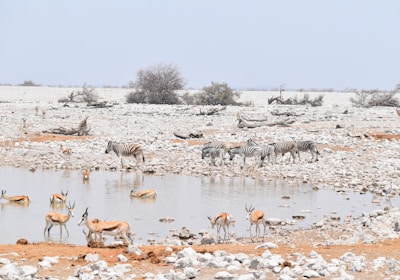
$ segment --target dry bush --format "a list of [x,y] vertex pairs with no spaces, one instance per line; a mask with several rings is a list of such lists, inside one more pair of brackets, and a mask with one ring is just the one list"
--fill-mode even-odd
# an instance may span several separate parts
[[313,99],[310,98],[309,94],[304,93],[303,98],[298,99],[297,96],[284,99],[281,93],[281,96],[276,97],[272,97],[268,99],[268,104],[272,104],[274,103],[288,105],[305,105],[309,104],[313,107],[322,106],[323,102],[324,95],[322,94]]
[[399,105],[399,101],[397,97],[395,97],[396,93],[397,92],[391,91],[393,92],[380,92],[377,90],[363,90],[361,91],[357,91],[355,97],[351,97],[350,100],[353,106],[356,107],[362,107],[366,108],[370,107],[379,106],[398,107]]
[[178,69],[175,65],[167,64],[158,64],[145,69],[138,70],[136,81],[129,83],[131,88],[134,88],[134,91],[128,94],[126,98],[128,103],[138,103],[161,104],[179,104],[180,100],[176,93],[177,90],[183,90],[185,83]]
[[30,80],[28,80],[24,81],[21,85],[20,83],[19,86],[40,86],[39,84],[35,84],[34,82]]
[[194,96],[194,103],[198,105],[238,105],[235,99],[240,97],[240,92],[236,92],[229,87],[227,83],[222,83],[212,82],[211,86],[207,87],[203,87],[202,91]]
[[67,102],[76,103],[84,102],[89,104],[97,102],[99,98],[94,88],[88,88],[85,83],[82,87],[82,90],[74,91],[71,92],[66,98],[62,98],[57,101],[63,103]]

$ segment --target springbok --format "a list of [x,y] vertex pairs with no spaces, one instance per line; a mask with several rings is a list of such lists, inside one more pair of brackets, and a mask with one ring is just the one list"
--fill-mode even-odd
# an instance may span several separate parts
[[139,191],[131,190],[130,195],[131,197],[138,198],[145,198],[152,199],[156,198],[157,194],[155,190],[150,189],[148,190],[143,190]]
[[0,199],[4,198],[5,199],[11,202],[14,202],[21,203],[21,202],[26,205],[27,204],[29,204],[30,200],[28,196],[22,195],[14,196],[10,196],[6,195],[6,190],[2,190]]
[[70,148],[66,147],[64,147],[61,143],[60,146],[60,151],[61,151],[65,158],[65,159],[70,160],[71,150]]
[[50,202],[51,204],[55,204],[55,203],[59,202],[64,204],[66,201],[68,193],[68,191],[67,190],[65,194],[62,190],[61,193],[62,194],[56,193],[51,195],[50,198]]
[[263,211],[259,210],[254,211],[255,208],[251,205],[250,205],[249,209],[246,204],[245,207],[245,209],[247,213],[246,219],[250,221],[250,225],[249,229],[250,233],[250,238],[252,242],[253,240],[251,230],[252,225],[255,224],[256,226],[256,242],[258,242],[258,239],[260,230],[259,226],[261,222],[262,223],[264,227],[263,238],[262,240],[264,241],[264,238],[267,224],[265,220],[265,215]]
[[217,228],[217,233],[218,243],[220,239],[220,232],[221,228],[223,229],[224,233],[224,237],[223,242],[225,242],[226,238],[226,234],[228,234],[228,239],[230,234],[229,231],[229,226],[234,223],[232,216],[225,212],[222,212],[214,218],[211,218],[209,215],[208,218],[211,224],[211,228],[213,229],[215,225]]
[[88,181],[90,177],[90,173],[91,173],[90,169],[87,169],[83,171],[82,174],[82,180],[84,181]]
[[[114,236],[114,240],[119,240],[123,239],[118,230],[119,229],[110,229],[112,230],[105,229],[103,232],[104,235]],[[96,242],[98,239],[98,234],[95,233],[90,231],[87,232],[84,230],[82,231],[85,236],[87,242],[94,241]],[[128,232],[128,237],[132,240],[135,234],[131,232]],[[102,222],[98,219],[96,218],[91,220],[92,223],[97,223]],[[99,241],[104,242],[106,238],[102,237],[104,238],[101,240]],[[129,227],[129,223],[127,226]]]
[[46,224],[45,228],[44,229],[44,235],[46,235],[46,229],[49,237],[51,228],[55,225],[59,225],[60,227],[60,238],[62,235],[62,227],[63,225],[69,237],[69,233],[66,224],[69,220],[70,218],[74,216],[73,211],[73,210],[75,206],[75,201],[72,206],[69,202],[68,206],[67,204],[68,214],[66,215],[60,213],[50,212],[45,216]]
[[130,226],[128,222],[122,221],[108,221],[104,222],[100,221],[93,222],[93,221],[88,219],[88,207],[84,212],[81,219],[78,224],[79,226],[84,224],[88,227],[89,231],[89,236],[93,234],[96,239],[99,238],[100,241],[104,240],[102,234],[105,232],[110,232],[115,230],[129,246],[133,240],[131,239]]

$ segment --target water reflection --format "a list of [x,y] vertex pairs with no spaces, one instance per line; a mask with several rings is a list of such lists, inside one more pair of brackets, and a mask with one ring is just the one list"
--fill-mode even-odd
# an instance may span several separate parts
[[[389,199],[381,198],[376,202],[371,194],[360,195],[353,193],[341,194],[331,190],[313,190],[312,186],[294,183],[290,184],[278,180],[245,178],[209,177],[195,177],[174,175],[160,176],[137,174],[137,173],[93,171],[88,182],[82,182],[82,172],[73,170],[31,172],[25,169],[1,167],[0,172],[3,187],[13,193],[23,193],[29,195],[32,203],[27,207],[0,200],[0,243],[14,243],[19,238],[25,238],[32,242],[44,241],[45,216],[50,210],[64,214],[68,213],[64,205],[51,206],[49,198],[54,192],[68,191],[68,202],[75,203],[74,215],[67,224],[70,236],[60,238],[58,228],[54,227],[50,233],[50,240],[57,242],[72,243],[82,245],[87,244],[83,230],[87,231],[86,226],[78,226],[77,224],[86,208],[89,207],[90,217],[104,221],[117,220],[124,220],[130,223],[132,231],[136,232],[135,241],[142,242],[153,239],[157,240],[165,238],[171,229],[178,229],[185,226],[195,233],[204,229],[210,230],[208,216],[213,217],[221,212],[228,212],[236,219],[235,227],[230,230],[239,237],[248,235],[249,222],[245,219],[245,204],[254,206],[264,211],[267,217],[290,219],[296,215],[303,215],[305,219],[297,221],[293,227],[307,227],[323,218],[327,214],[334,213],[343,219],[347,215],[359,216],[363,212],[398,204],[398,197]],[[157,199],[145,200],[130,197],[131,190],[142,190],[153,189],[157,192]]]

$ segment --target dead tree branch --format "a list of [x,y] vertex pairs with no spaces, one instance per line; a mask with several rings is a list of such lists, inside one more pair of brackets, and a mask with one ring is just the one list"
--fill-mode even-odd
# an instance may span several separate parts
[[287,118],[288,119],[271,122],[261,122],[247,121],[243,119],[239,119],[238,121],[238,125],[236,125],[240,128],[253,128],[265,126],[288,126],[291,124],[295,122],[295,121],[296,120]]
[[88,102],[87,107],[92,108],[108,108],[113,107],[114,104],[113,103],[109,103],[105,101],[101,102],[95,102],[89,103]]
[[250,117],[241,112],[238,112],[237,115],[237,119],[239,120],[243,120],[251,122],[251,121],[254,122],[265,122],[269,119],[267,118],[269,117],[265,116],[261,118],[258,118]]
[[192,132],[188,134],[183,134],[176,132],[174,132],[174,136],[178,138],[184,139],[197,138],[202,138],[203,136],[202,132],[194,132],[194,133]]
[[78,127],[76,128],[72,128],[68,129],[60,126],[59,128],[55,128],[48,130],[43,131],[43,133],[50,133],[55,134],[70,135],[85,136],[89,135],[90,128],[87,125],[87,121],[88,117],[85,117],[80,123]]
[[217,113],[226,109],[226,106],[222,107],[214,107],[209,109],[205,111],[204,111],[200,109],[200,112],[196,115],[213,115]]
[[278,116],[299,116],[304,115],[304,113],[298,114],[297,114],[293,112],[280,112],[277,110],[273,110],[272,112],[271,110],[271,115]]

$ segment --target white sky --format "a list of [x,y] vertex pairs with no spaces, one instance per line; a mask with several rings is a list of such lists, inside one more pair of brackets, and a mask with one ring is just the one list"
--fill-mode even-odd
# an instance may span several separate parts
[[210,85],[212,81],[223,82],[236,89],[262,89],[277,88],[284,83],[286,89],[323,88],[393,89],[400,81],[400,0],[375,1],[361,0],[343,0],[327,1],[315,0],[295,1],[281,0],[277,1],[261,0],[250,1],[222,0],[181,1],[177,0],[120,0],[114,1],[92,0],[72,0],[66,1],[44,0],[0,0],[0,83],[18,84],[28,80],[44,85],[62,85],[123,86],[136,79],[137,71],[159,63],[176,64],[187,83],[187,88],[200,88]]

